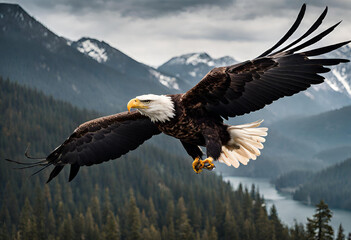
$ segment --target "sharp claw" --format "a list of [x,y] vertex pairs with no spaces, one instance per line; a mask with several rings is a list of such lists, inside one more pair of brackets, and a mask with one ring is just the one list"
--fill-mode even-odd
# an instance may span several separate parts
[[215,167],[216,166],[212,163],[206,163],[204,164],[204,168],[206,168],[208,170],[213,170]]
[[201,172],[203,170],[199,167],[201,167],[202,162],[199,158],[198,156],[197,159],[196,157],[192,164],[193,169],[197,174]]
[[216,166],[212,163],[214,158],[210,157],[204,160],[200,160],[199,158],[195,158],[192,165],[193,166],[193,170],[198,174],[198,173],[202,172],[203,167],[204,168],[208,170],[213,170],[215,167]]

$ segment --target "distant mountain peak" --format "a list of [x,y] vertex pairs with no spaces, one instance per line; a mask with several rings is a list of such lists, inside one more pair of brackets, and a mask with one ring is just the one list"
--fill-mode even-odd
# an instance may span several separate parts
[[26,12],[20,5],[16,4],[0,3],[0,36],[4,37],[8,36],[14,39],[23,38],[29,41],[34,41],[41,44],[46,48],[53,52],[62,43],[62,39],[56,35],[35,19]]
[[[20,5],[16,4],[4,3],[0,3],[0,25],[4,25],[9,23],[10,22],[15,22],[20,26],[24,27],[28,26],[31,28],[33,25],[33,21],[35,21]],[[6,31],[6,28],[1,30]]]
[[217,59],[211,57],[208,53],[204,52],[192,53],[185,54],[171,58],[171,59],[159,67],[158,69],[164,72],[169,73],[173,75],[181,78],[187,81],[190,85],[194,85],[214,67],[226,66],[231,65],[237,62],[235,59],[229,56],[225,56]]
[[208,66],[213,67],[220,65],[219,63],[221,63],[225,64],[229,62],[236,62],[236,60],[229,56],[225,56],[217,59],[212,58],[208,53],[204,52],[200,52],[196,53],[189,53],[174,57],[164,64],[173,65],[185,64],[186,65],[191,65],[195,66],[200,64],[204,64]]
[[108,56],[106,52],[106,49],[100,46],[101,44],[101,42],[95,39],[87,38],[81,38],[81,39],[77,41],[77,45],[76,47],[78,51],[89,56],[95,60],[100,63],[105,62],[108,60]]
[[25,12],[23,8],[18,4],[14,3],[0,3],[0,12],[4,12],[4,10],[8,12],[15,11],[20,11]]

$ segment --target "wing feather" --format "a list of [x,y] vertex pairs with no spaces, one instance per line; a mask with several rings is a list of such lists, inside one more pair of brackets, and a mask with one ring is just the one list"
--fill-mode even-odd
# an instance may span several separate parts
[[137,112],[128,113],[127,112],[117,114],[100,118],[87,122],[79,126],[66,141],[54,150],[46,159],[48,164],[56,165],[50,176],[48,182],[58,175],[65,165],[70,164],[71,168],[69,178],[69,182],[76,176],[81,166],[89,166],[118,158],[130,151],[135,149],[152,136],[161,133],[156,125],[148,118]]
[[274,46],[263,53],[257,58],[259,58],[267,55],[280,46],[287,40],[291,37],[292,34],[296,31],[300,24],[304,16],[306,9],[306,4],[303,4],[301,8],[297,18],[292,26],[288,31]]
[[300,37],[285,47],[271,54],[276,49],[289,39],[299,26],[305,13],[305,5],[303,5],[295,22],[285,35],[271,48],[266,51],[257,58],[227,67],[216,68],[212,70],[194,87],[184,94],[181,99],[184,105],[188,106],[188,111],[197,113],[216,114],[224,118],[233,117],[261,109],[266,105],[285,96],[291,96],[310,87],[313,84],[318,84],[324,82],[324,77],[318,74],[326,73],[331,70],[326,66],[331,66],[350,61],[347,59],[336,59],[318,58],[310,59],[309,57],[316,56],[330,52],[350,42],[348,41],[303,52],[296,52],[316,43],[333,31],[340,23],[340,22],[330,27],[318,34],[314,37],[297,46],[294,46],[316,30],[321,24],[326,15],[328,9],[326,8],[313,25]]

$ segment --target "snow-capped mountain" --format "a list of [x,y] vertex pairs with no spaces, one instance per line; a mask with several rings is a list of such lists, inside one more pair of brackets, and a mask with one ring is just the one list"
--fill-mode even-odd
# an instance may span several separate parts
[[212,68],[222,66],[231,65],[237,62],[236,60],[231,57],[227,56],[216,59],[212,58],[211,56],[206,53],[191,53],[183,55],[174,57],[159,67],[158,70],[160,70],[174,75],[186,81],[191,85],[194,85],[202,79]]
[[[76,49],[84,54],[89,56],[94,59],[98,62],[101,63],[101,62],[105,62],[109,59],[108,58],[106,51],[107,50],[102,47],[99,47],[100,42],[98,44],[96,40],[88,39],[82,39],[77,42],[76,43]],[[72,45],[72,43],[68,43],[71,45]]]
[[99,62],[127,75],[136,79],[140,79],[141,81],[153,83],[159,83],[166,87],[172,91],[180,91],[184,87],[188,87],[185,82],[180,79],[163,73],[151,67],[136,61],[117,49],[109,45],[108,43],[91,38],[82,38],[77,41],[71,43],[71,46],[75,48],[80,52]]

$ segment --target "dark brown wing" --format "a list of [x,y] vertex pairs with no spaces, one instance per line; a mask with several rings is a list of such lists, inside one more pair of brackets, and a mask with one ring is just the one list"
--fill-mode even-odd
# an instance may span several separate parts
[[216,68],[210,71],[198,84],[183,95],[181,99],[185,106],[189,106],[187,111],[192,111],[196,113],[205,112],[215,113],[225,118],[232,117],[258,110],[278,99],[286,96],[290,96],[301,91],[305,90],[313,84],[323,83],[324,78],[318,74],[330,71],[324,66],[330,66],[349,61],[345,59],[310,59],[309,57],[316,56],[327,53],[340,47],[350,42],[350,41],[308,51],[296,53],[296,52],[317,42],[331,32],[339,23],[329,28],[307,41],[295,47],[296,44],[311,34],[319,27],[327,12],[327,7],[314,24],[299,38],[290,44],[280,50],[273,53],[272,52],[284,43],[294,32],[298,27],[303,17],[305,10],[305,5],[303,5],[296,21],[290,29],[278,43],[255,59],[241,63],[226,67]]
[[105,161],[118,158],[131,150],[135,149],[145,141],[155,135],[160,133],[156,125],[148,118],[135,111],[131,113],[125,112],[92,120],[80,125],[67,140],[53,151],[46,159],[48,165],[56,165],[51,173],[48,182],[52,180],[62,169],[67,164],[71,164],[69,182],[75,177],[79,170],[80,166],[89,166],[95,164],[99,164]]

